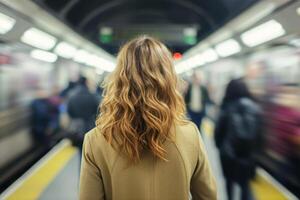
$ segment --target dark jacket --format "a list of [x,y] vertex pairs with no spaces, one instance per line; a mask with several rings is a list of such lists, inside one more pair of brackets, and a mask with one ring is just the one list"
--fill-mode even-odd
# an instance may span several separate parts
[[[215,140],[216,144],[220,151],[220,154],[223,171],[226,178],[232,179],[239,182],[244,182],[248,180],[255,175],[255,165],[256,141],[258,142],[261,134],[261,116],[259,106],[252,100],[248,98],[241,98],[223,106],[220,112],[219,117],[216,124],[215,131]],[[238,137],[232,131],[234,128],[247,137],[252,138],[245,141],[234,137]],[[244,116],[240,119],[235,120],[233,119],[238,116]],[[237,140],[243,141],[237,145]],[[247,136],[247,134],[252,134],[252,136]]]
[[84,132],[85,132],[93,128],[95,123],[95,120],[97,112],[98,105],[98,101],[95,95],[90,92],[87,87],[83,86],[77,86],[70,94],[67,105],[67,111],[71,119],[81,119],[84,123]]
[[32,101],[30,108],[31,106],[31,130],[34,137],[38,142],[47,142],[47,130],[48,130],[51,119],[50,110],[50,104],[48,99],[46,98],[39,98]]
[[[202,107],[204,112],[205,112],[206,106],[208,103],[212,103],[212,102],[209,96],[208,92],[206,88],[202,86],[200,86],[201,94],[202,98],[202,102],[201,102],[203,107]],[[187,106],[187,107],[189,111],[189,105],[191,101],[191,94],[192,88],[192,84],[189,84],[187,91],[184,98],[186,106]]]

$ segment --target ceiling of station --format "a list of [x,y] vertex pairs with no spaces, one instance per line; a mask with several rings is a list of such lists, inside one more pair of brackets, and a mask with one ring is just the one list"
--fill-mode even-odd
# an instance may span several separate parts
[[159,38],[163,41],[174,51],[184,52],[247,8],[259,0],[32,0],[62,21],[73,29],[105,50],[112,54],[116,54],[120,45],[129,39],[137,35],[146,34]]

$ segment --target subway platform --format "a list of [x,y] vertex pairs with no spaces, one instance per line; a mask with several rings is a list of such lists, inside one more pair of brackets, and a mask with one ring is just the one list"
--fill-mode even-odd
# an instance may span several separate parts
[[[78,150],[72,146],[70,140],[64,139],[59,143],[15,182],[0,195],[0,200],[73,200],[77,200],[78,196],[80,163],[80,156]],[[271,176],[266,171],[261,168],[258,168],[256,178],[251,182],[251,186],[255,200],[292,200],[297,198]],[[213,130],[214,126],[213,122],[208,119],[205,119],[202,124],[203,138],[218,186],[218,199],[223,200],[227,199],[224,185],[225,186],[220,164],[218,153],[213,140]],[[236,185],[234,189],[234,196],[236,200],[239,195],[239,189]]]

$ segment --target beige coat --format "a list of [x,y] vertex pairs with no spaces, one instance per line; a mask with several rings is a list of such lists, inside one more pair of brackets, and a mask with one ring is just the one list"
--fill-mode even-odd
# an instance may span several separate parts
[[187,125],[181,126],[176,126],[176,131],[172,131],[175,137],[175,142],[165,142],[165,148],[168,152],[167,157],[168,161],[164,161],[154,158],[151,153],[146,153],[138,164],[128,166],[128,159],[113,149],[107,142],[97,129],[93,129],[85,136],[82,160],[80,183],[80,200],[143,200],[188,200],[191,193],[193,200],[213,200],[217,199],[215,182],[199,132],[194,124],[188,123]]

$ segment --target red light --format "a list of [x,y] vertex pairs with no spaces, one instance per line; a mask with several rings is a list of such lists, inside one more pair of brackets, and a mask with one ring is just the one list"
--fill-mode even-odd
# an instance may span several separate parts
[[182,54],[178,52],[176,52],[173,54],[173,58],[176,60],[178,60],[182,58]]

